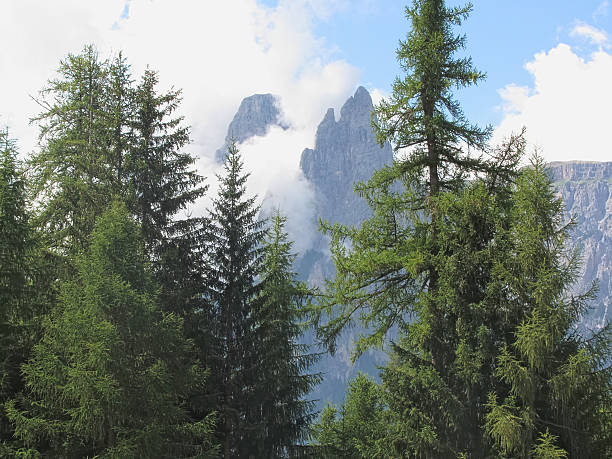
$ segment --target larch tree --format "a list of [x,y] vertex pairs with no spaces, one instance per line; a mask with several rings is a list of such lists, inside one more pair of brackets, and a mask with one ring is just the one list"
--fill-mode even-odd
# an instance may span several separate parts
[[568,251],[567,244],[573,222],[563,224],[563,204],[554,191],[541,158],[536,157],[531,166],[523,170],[512,198],[511,221],[508,227],[509,257],[500,261],[497,271],[505,289],[503,306],[506,311],[518,311],[521,315],[513,321],[514,332],[502,347],[497,358],[495,376],[503,383],[491,388],[487,405],[486,432],[496,446],[501,457],[539,458],[572,457],[590,458],[609,457],[612,453],[612,434],[610,430],[612,399],[612,328],[609,323],[586,336],[580,331],[579,322],[594,297],[596,286],[580,295],[572,294],[571,288],[579,272],[580,260],[578,251]]
[[496,259],[506,256],[503,230],[510,217],[507,198],[512,192],[512,183],[518,172],[517,164],[526,146],[522,135],[513,136],[497,149],[488,148],[489,129],[480,129],[466,120],[452,90],[477,83],[485,76],[473,68],[470,58],[454,57],[465,46],[465,37],[456,35],[452,29],[466,18],[472,6],[448,8],[443,0],[416,0],[406,12],[412,26],[406,41],[401,43],[396,55],[407,77],[395,81],[391,98],[377,106],[373,123],[380,141],[390,141],[398,153],[393,165],[375,172],[370,182],[356,187],[373,209],[373,216],[356,228],[328,225],[324,228],[331,236],[331,248],[337,272],[328,289],[327,298],[316,309],[320,337],[333,349],[335,337],[358,316],[369,331],[357,341],[356,355],[373,346],[382,346],[391,327],[399,326],[400,337],[393,346],[393,357],[382,374],[389,409],[398,415],[392,449],[400,457],[455,457],[460,454],[489,455],[490,449],[484,434],[487,394],[499,382],[494,375],[498,350],[509,337],[508,327],[498,310],[495,279]]
[[42,90],[39,102],[43,110],[33,121],[39,124],[41,149],[30,158],[29,165],[32,172],[31,181],[33,198],[39,203],[40,211],[37,216],[37,226],[46,232],[50,245],[62,253],[77,253],[85,248],[96,219],[110,201],[108,197],[111,192],[107,178],[108,168],[106,163],[109,137],[107,130],[105,104],[108,70],[107,62],[99,59],[97,52],[93,46],[88,46],[78,55],[69,54],[60,64],[57,78],[49,81],[47,87]]

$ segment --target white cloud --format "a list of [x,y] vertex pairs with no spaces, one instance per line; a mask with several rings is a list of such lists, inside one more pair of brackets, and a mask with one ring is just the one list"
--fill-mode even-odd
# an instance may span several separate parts
[[584,38],[588,40],[593,44],[601,46],[608,44],[608,36],[606,32],[593,26],[589,25],[585,23],[577,23],[574,27],[570,33],[570,36],[575,37],[580,37]]
[[[78,53],[86,43],[96,44],[103,58],[122,49],[135,75],[140,75],[147,65],[159,71],[161,88],[172,86],[183,89],[182,111],[192,128],[192,143],[189,150],[199,158],[198,168],[211,186],[209,197],[213,196],[216,187],[214,173],[219,169],[210,158],[223,143],[227,127],[243,98],[252,94],[270,92],[280,96],[283,114],[293,128],[286,132],[272,131],[269,138],[254,140],[252,144],[242,146],[247,167],[253,169],[252,181],[254,190],[262,197],[267,194],[276,196],[276,202],[289,205],[285,195],[304,195],[300,202],[307,208],[308,190],[299,174],[299,155],[304,148],[313,146],[316,127],[328,107],[338,107],[350,96],[358,81],[360,71],[346,62],[335,58],[333,49],[313,32],[313,23],[349,6],[348,0],[280,0],[275,8],[264,7],[255,0],[236,0],[219,2],[155,0],[102,0],[95,1],[68,0],[45,2],[34,0],[15,0],[3,5],[3,25],[0,29],[0,62],[4,82],[0,87],[0,124],[8,124],[22,151],[29,152],[35,147],[36,127],[26,122],[40,110],[31,99],[55,73],[60,61],[67,53]],[[125,4],[129,4],[129,15],[122,17]],[[199,204],[194,213],[201,213],[205,203]]]
[[515,132],[526,126],[529,143],[541,148],[542,155],[549,161],[581,160],[612,161],[612,146],[609,141],[610,121],[610,108],[612,104],[612,86],[609,79],[612,74],[612,55],[602,50],[593,53],[586,59],[579,57],[569,45],[563,43],[548,51],[536,54],[533,60],[526,65],[526,70],[530,72],[534,79],[533,87],[509,85],[499,91],[503,101],[504,118],[495,131],[494,141],[498,142],[511,132]]
[[263,199],[264,214],[269,215],[277,208],[289,218],[286,227],[291,239],[295,242],[294,251],[301,253],[310,247],[317,232],[314,203],[314,191],[311,185],[303,175],[298,166],[302,149],[295,149],[296,145],[309,145],[312,141],[312,134],[309,129],[292,129],[284,130],[279,127],[272,127],[264,137],[254,137],[239,145],[239,149],[243,155],[246,170],[253,172],[248,183],[249,191]]

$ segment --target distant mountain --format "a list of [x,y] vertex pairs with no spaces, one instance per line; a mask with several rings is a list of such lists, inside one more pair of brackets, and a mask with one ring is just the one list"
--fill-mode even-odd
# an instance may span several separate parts
[[[336,121],[333,108],[328,109],[317,130],[314,149],[305,149],[301,154],[300,169],[313,186],[315,194],[315,218],[334,223],[357,225],[370,216],[371,212],[365,201],[353,191],[355,183],[369,180],[374,171],[393,162],[393,150],[387,142],[382,148],[376,140],[371,127],[371,117],[373,106],[371,96],[365,88],[360,86],[352,97],[347,100],[340,110],[340,119]],[[386,362],[386,355],[379,351],[371,351],[362,357],[353,365],[350,359],[352,344],[362,330],[358,327],[345,332],[337,344],[337,355],[324,357],[318,367],[325,374],[325,378],[312,395],[324,401],[339,402],[343,400],[347,382],[361,370],[375,376],[378,372],[376,366]],[[298,274],[312,286],[323,287],[326,278],[332,278],[335,272],[334,265],[330,257],[327,238],[319,234],[314,240],[312,247],[300,256],[296,262]]]
[[336,122],[333,108],[329,108],[317,131],[314,149],[305,149],[301,157],[300,166],[306,178],[314,185],[316,196],[317,215],[324,220],[352,225],[360,223],[369,212],[366,202],[353,192],[355,182],[368,180],[374,170],[392,162],[393,154],[391,147],[388,143],[381,148],[373,135],[371,126],[372,100],[367,90],[363,87],[359,87],[353,96],[349,98],[340,110],[340,118]]
[[[355,182],[368,180],[374,170],[392,162],[393,154],[390,144],[379,147],[372,132],[370,121],[373,107],[371,97],[365,88],[359,87],[340,110],[340,118],[336,120],[334,110],[330,108],[317,128],[314,149],[306,148],[301,155],[300,168],[314,189],[316,218],[356,226],[370,215],[370,210],[363,199],[353,192]],[[596,328],[612,318],[612,163],[582,162],[550,163],[550,175],[565,202],[568,215],[573,215],[577,221],[571,244],[581,247],[584,259],[581,278],[575,287],[576,292],[584,291],[595,278],[599,279],[600,291],[593,310],[582,322],[585,328]],[[384,353],[372,351],[362,357],[353,366],[350,361],[351,345],[361,329],[356,328],[347,331],[341,339],[335,356],[324,356],[317,369],[325,373],[325,379],[311,396],[321,399],[320,408],[325,401],[339,402],[343,400],[347,382],[360,370],[376,375],[376,366],[385,363]],[[276,125],[285,128],[281,123],[276,97],[269,94],[252,96],[244,99],[228,130],[227,143],[232,136],[237,142],[242,142],[255,135],[264,135],[270,127]],[[334,267],[330,257],[327,239],[319,234],[313,237],[313,243],[296,261],[296,269],[300,277],[313,286],[324,286],[324,279],[334,277]],[[226,147],[217,151],[217,157],[222,161]],[[306,341],[312,341],[313,336],[307,336]]]
[[565,204],[567,217],[574,217],[576,225],[571,234],[571,245],[581,250],[583,262],[579,280],[575,286],[574,292],[585,292],[597,278],[600,286],[598,296],[593,303],[594,308],[583,320],[583,325],[588,329],[597,329],[612,319],[612,162],[592,162],[572,161],[570,162],[554,162],[549,164],[549,173]]
[[281,114],[278,105],[278,98],[272,94],[255,94],[242,100],[237,112],[229,125],[224,145],[216,151],[215,158],[217,162],[222,163],[224,159],[229,145],[232,139],[237,143],[241,143],[254,136],[263,136],[271,126],[279,126],[286,130],[288,126],[281,121]]

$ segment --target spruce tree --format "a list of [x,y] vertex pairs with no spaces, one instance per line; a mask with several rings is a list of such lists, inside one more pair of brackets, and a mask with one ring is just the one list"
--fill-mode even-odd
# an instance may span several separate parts
[[313,409],[314,402],[306,399],[307,395],[320,380],[320,375],[306,373],[319,356],[308,352],[308,346],[298,343],[304,331],[299,322],[303,316],[305,302],[310,296],[305,284],[297,282],[292,266],[295,256],[291,251],[292,244],[284,230],[286,219],[278,212],[273,216],[271,226],[263,243],[263,264],[259,277],[261,292],[253,308],[253,319],[257,341],[253,347],[257,370],[256,379],[252,381],[253,395],[248,407],[247,416],[256,428],[255,443],[250,451],[254,457],[274,458],[291,456],[298,453],[307,437],[310,424],[314,416]]
[[197,365],[184,363],[183,357],[188,351],[189,344],[182,336],[181,319],[171,314],[161,313],[156,303],[156,287],[149,274],[137,225],[129,216],[124,205],[115,202],[100,218],[91,236],[91,244],[87,252],[77,259],[77,277],[63,284],[59,303],[45,322],[42,340],[36,345],[32,358],[22,368],[26,385],[24,393],[7,404],[7,415],[15,427],[15,434],[30,454],[42,454],[46,457],[168,457],[205,457],[214,453],[211,443],[211,417],[198,424],[188,423],[184,410],[179,404],[181,397],[190,392],[192,384],[201,384],[203,376]]
[[25,387],[20,367],[30,356],[33,347],[39,338],[41,317],[46,313],[55,299],[55,280],[62,264],[50,255],[30,226],[30,214],[27,209],[26,192],[26,178],[21,164],[17,158],[17,147],[7,131],[0,131],[0,457],[11,456],[15,453],[10,446],[13,442],[13,429],[5,415],[5,403],[16,396]]
[[200,341],[202,350],[205,354],[205,364],[211,370],[210,385],[210,403],[220,416],[217,426],[218,438],[222,444],[224,457],[249,457],[258,432],[247,414],[258,369],[254,357],[256,341],[252,307],[261,290],[256,281],[262,267],[262,252],[261,245],[265,234],[263,221],[258,220],[259,207],[255,203],[255,198],[246,196],[246,184],[249,174],[243,173],[243,164],[236,146],[232,143],[229,147],[224,166],[225,174],[218,177],[220,181],[218,195],[210,212],[211,221],[207,231],[208,250],[204,264],[208,268],[205,285],[207,289],[206,299],[209,304],[208,316],[202,327]]
[[26,208],[25,191],[25,182],[16,159],[17,154],[15,144],[9,137],[8,130],[2,130],[0,134],[0,442],[11,437],[12,430],[5,417],[3,405],[21,389],[20,366],[24,359],[24,351],[23,344],[25,331],[22,325],[29,312],[30,305],[27,300],[28,274],[28,262],[31,255],[31,239]]
[[202,275],[197,263],[202,243],[201,232],[206,224],[206,219],[192,217],[178,218],[180,212],[187,212],[189,207],[207,191],[202,185],[203,178],[192,169],[195,161],[191,155],[181,150],[189,143],[189,128],[183,124],[183,117],[173,115],[181,103],[181,91],[173,90],[161,94],[157,92],[158,77],[156,72],[147,69],[135,91],[133,104],[135,109],[131,122],[130,138],[131,144],[126,160],[129,180],[127,184],[130,209],[138,218],[146,248],[154,267],[156,278],[162,287],[162,300],[166,309],[183,315],[202,305],[196,298],[201,293]]

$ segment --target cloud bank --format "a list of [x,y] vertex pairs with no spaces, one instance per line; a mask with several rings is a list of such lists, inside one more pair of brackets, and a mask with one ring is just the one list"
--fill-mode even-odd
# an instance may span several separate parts
[[561,43],[547,52],[538,53],[525,67],[534,79],[533,87],[509,85],[499,91],[503,104],[504,118],[495,131],[494,141],[498,142],[510,133],[519,131],[525,125],[529,142],[540,149],[542,156],[549,161],[587,160],[598,161],[612,161],[612,147],[609,141],[610,120],[609,110],[612,105],[612,86],[609,79],[612,74],[612,55],[601,46],[608,43],[607,38],[597,30],[583,25],[574,29],[574,33],[584,36],[600,47],[585,58],[578,55],[577,51],[568,44]]

